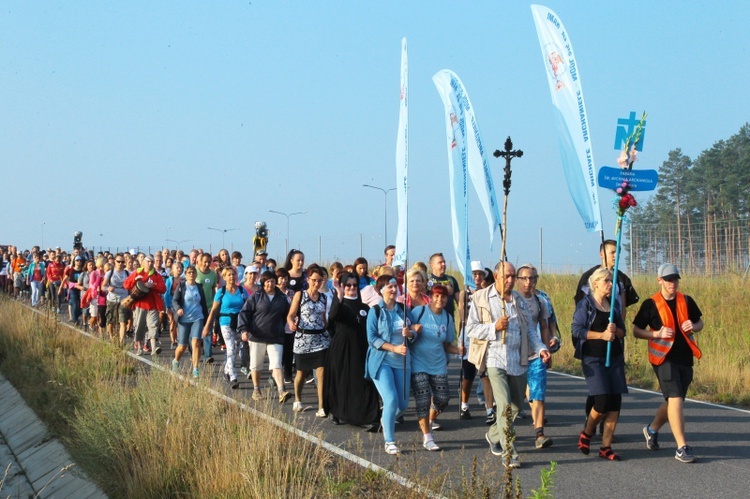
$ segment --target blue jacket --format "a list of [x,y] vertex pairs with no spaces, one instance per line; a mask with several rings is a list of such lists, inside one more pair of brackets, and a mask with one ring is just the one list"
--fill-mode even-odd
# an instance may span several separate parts
[[[32,260],[29,264],[24,271],[25,276],[30,280],[33,276],[34,271],[37,263]],[[41,280],[44,280],[46,273],[46,266],[44,262],[39,262],[39,265],[41,273]]]
[[[571,329],[572,333],[572,338],[575,349],[574,357],[578,359],[582,359],[582,350],[583,344],[587,339],[588,332],[595,318],[597,309],[592,296],[587,295],[577,303],[576,308],[574,312],[573,321]],[[614,322],[619,329],[626,330],[621,316],[617,311],[619,307],[615,305],[615,313]]]
[[[376,375],[386,356],[387,352],[381,348],[390,338],[393,324],[388,313],[384,313],[385,305],[382,299],[379,304],[370,308],[367,317],[367,336],[369,347],[367,352],[364,378],[371,379]],[[398,316],[404,319],[404,307],[396,303],[395,310]],[[407,366],[411,360],[407,350]],[[409,314],[407,314],[407,323],[411,319]]]

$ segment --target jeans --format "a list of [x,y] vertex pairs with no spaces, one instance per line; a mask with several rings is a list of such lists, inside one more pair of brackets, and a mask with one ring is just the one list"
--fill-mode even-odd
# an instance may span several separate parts
[[511,404],[512,415],[511,418],[511,432],[514,432],[512,425],[520,410],[525,396],[525,392],[527,384],[527,378],[525,373],[520,376],[509,376],[504,369],[493,367],[487,367],[487,373],[492,387],[494,400],[497,405],[497,414],[496,421],[490,428],[488,432],[489,439],[494,443],[500,443],[505,453],[509,451],[513,457],[518,456],[514,446],[509,449],[506,448],[506,441],[505,432],[507,425],[504,413],[507,404]]
[[[205,362],[208,358],[212,356],[212,335],[210,331],[207,337],[203,337],[203,357]],[[212,330],[214,328],[209,328]]]
[[191,339],[201,339],[202,330],[204,325],[204,319],[199,319],[190,323],[183,323],[178,321],[177,325],[178,335],[178,344],[181,346],[189,346],[191,343]]
[[39,302],[41,296],[42,282],[40,281],[31,281],[31,306],[37,306]]
[[393,368],[383,363],[373,378],[373,381],[380,395],[383,402],[383,407],[381,421],[385,442],[395,442],[394,434],[395,432],[395,420],[398,414],[404,412],[408,406],[409,402],[409,382],[406,383],[406,390],[404,393],[404,380],[410,378],[410,372],[397,368]]

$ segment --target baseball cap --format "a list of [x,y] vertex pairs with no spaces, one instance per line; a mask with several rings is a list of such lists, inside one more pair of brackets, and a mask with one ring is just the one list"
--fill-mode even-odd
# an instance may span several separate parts
[[269,254],[266,251],[261,249],[261,250],[256,251],[255,255],[258,256],[265,255]]
[[244,274],[255,273],[259,273],[259,271],[258,267],[254,265],[251,265],[245,268]]
[[679,279],[681,278],[679,272],[678,268],[673,264],[669,263],[665,263],[660,265],[658,269],[657,277],[662,278],[666,278],[675,277]]

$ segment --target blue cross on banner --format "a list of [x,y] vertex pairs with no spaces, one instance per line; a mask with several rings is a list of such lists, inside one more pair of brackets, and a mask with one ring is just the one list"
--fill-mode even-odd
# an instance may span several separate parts
[[[628,118],[619,118],[617,121],[617,126],[614,145],[614,150],[622,150],[624,144],[633,133],[640,119],[636,117],[636,112],[631,111]],[[646,122],[644,121],[640,138],[636,144],[636,150],[640,152],[642,151],[645,135]]]

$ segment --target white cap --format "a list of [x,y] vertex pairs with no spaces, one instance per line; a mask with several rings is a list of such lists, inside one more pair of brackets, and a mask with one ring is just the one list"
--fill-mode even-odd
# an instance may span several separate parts
[[485,276],[486,278],[487,273],[481,262],[482,261],[471,261],[471,269],[472,273],[477,271],[481,271]]

